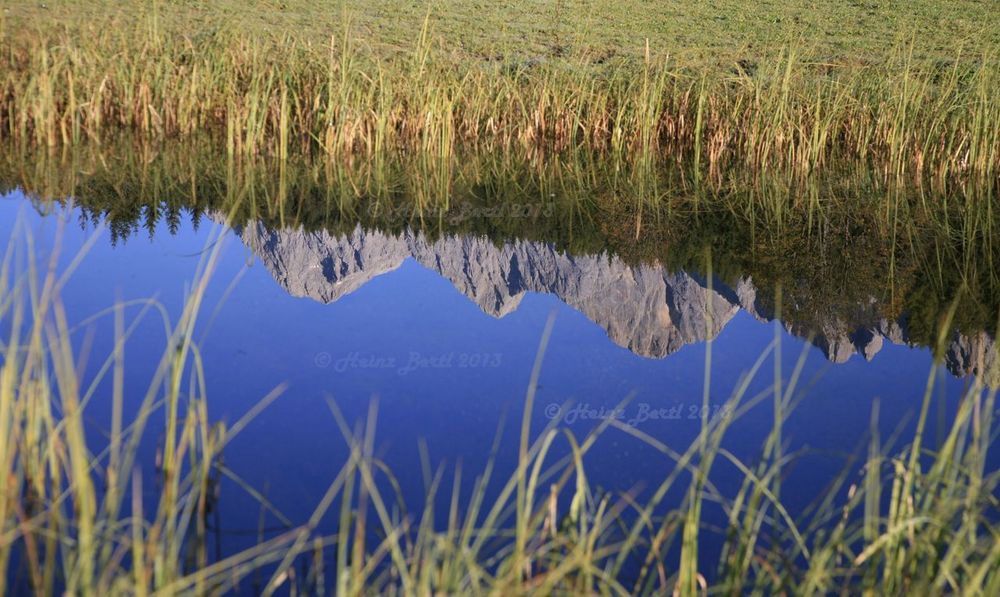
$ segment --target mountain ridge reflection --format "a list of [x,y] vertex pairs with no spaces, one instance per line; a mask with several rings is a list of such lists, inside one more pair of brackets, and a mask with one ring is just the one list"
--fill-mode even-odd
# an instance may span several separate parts
[[[773,298],[766,298],[748,274],[729,284],[717,277],[679,270],[672,271],[658,262],[630,264],[612,253],[573,255],[549,243],[525,240],[495,242],[485,236],[469,234],[444,234],[433,237],[412,229],[390,233],[357,225],[353,231],[339,234],[298,228],[274,229],[254,220],[233,228],[246,246],[252,250],[279,285],[292,295],[330,304],[353,292],[376,277],[391,272],[409,258],[440,275],[488,315],[500,318],[516,310],[526,292],[552,294],[605,330],[611,342],[647,358],[665,358],[685,346],[714,339],[741,309],[762,323],[776,319]],[[855,356],[871,361],[886,343],[919,346],[909,333],[907,315],[894,318],[882,316],[876,299],[858,306],[856,320],[833,317],[814,326],[783,321],[785,330],[812,343],[833,363],[843,363]],[[955,331],[944,349],[944,364],[955,376],[982,375],[991,372],[997,356],[994,338],[989,332],[962,333]]]

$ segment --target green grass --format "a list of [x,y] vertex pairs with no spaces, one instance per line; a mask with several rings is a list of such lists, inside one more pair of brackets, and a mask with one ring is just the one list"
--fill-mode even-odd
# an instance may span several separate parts
[[[522,419],[518,463],[508,478],[500,477],[493,461],[475,475],[475,492],[464,503],[444,482],[444,469],[428,470],[426,499],[414,503],[394,494],[392,474],[374,454],[377,407],[356,427],[331,403],[331,427],[339,430],[351,452],[306,521],[293,521],[292,529],[245,551],[214,560],[207,551],[206,528],[220,474],[239,480],[219,457],[230,440],[282,393],[280,386],[229,428],[206,418],[205,380],[213,373],[202,368],[194,335],[198,311],[219,249],[207,251],[179,320],[162,319],[169,338],[160,364],[143,397],[124,388],[124,344],[135,324],[122,304],[97,315],[114,319],[117,341],[94,379],[80,378],[73,348],[74,325],[66,319],[58,294],[82,254],[65,270],[34,266],[30,236],[20,235],[9,245],[0,275],[0,319],[9,330],[0,349],[0,466],[6,481],[0,496],[0,584],[24,574],[13,589],[80,594],[216,593],[245,582],[256,569],[265,573],[265,591],[321,592],[322,586],[342,594],[479,594],[568,593],[696,595],[705,587],[720,594],[771,593],[810,594],[835,592],[996,594],[1000,584],[996,491],[1000,473],[987,470],[987,452],[993,444],[995,395],[973,380],[937,447],[925,446],[924,433],[938,367],[928,377],[914,435],[901,446],[878,438],[876,403],[866,456],[849,460],[806,512],[788,512],[780,500],[781,471],[797,457],[779,450],[783,420],[802,398],[802,357],[787,371],[775,366],[775,383],[757,395],[746,390],[776,346],[771,344],[733,390],[723,416],[705,417],[697,440],[681,451],[611,419],[579,438],[554,421],[542,430],[530,427],[532,399],[548,336],[542,336]],[[662,471],[647,500],[637,503],[625,487],[599,492],[589,484],[585,462],[606,433],[625,433],[663,453]],[[729,427],[748,410],[768,401],[780,406],[773,432],[752,461],[743,461],[721,445]],[[109,375],[113,382],[111,425],[106,446],[88,443],[86,428],[96,382]],[[722,532],[724,551],[719,561],[706,561],[698,547],[719,531],[705,522],[702,509],[719,509],[729,522]],[[138,460],[137,445],[163,421],[156,484],[143,484],[153,464]],[[712,483],[712,466],[736,467],[744,481],[724,492]],[[319,531],[318,521],[339,509],[339,525],[329,536]],[[123,403],[138,402],[137,418],[123,419]],[[154,302],[139,302],[140,316],[161,310]],[[447,505],[448,520],[435,519],[433,504]],[[670,491],[687,495],[679,503],[664,500]],[[336,545],[336,559],[324,556]]]
[[426,16],[439,43],[464,60],[482,60],[498,53],[554,59],[575,56],[642,58],[646,39],[656,53],[677,56],[682,64],[708,62],[728,67],[738,60],[756,61],[769,58],[777,49],[792,44],[804,45],[815,56],[838,61],[879,61],[901,42],[915,39],[919,58],[953,59],[959,49],[973,56],[1000,44],[1000,19],[989,3],[965,0],[944,3],[927,0],[894,3],[873,1],[805,0],[750,2],[744,0],[672,1],[516,0],[512,2],[379,0],[357,3],[296,0],[114,2],[104,1],[56,0],[44,3],[10,0],[4,5],[12,27],[45,30],[64,25],[71,31],[99,32],[110,19],[124,26],[136,26],[155,6],[163,30],[194,37],[225,28],[266,36],[290,35],[324,47],[332,35],[341,36],[344,11],[352,17],[354,43],[381,55],[409,52]]
[[[577,9],[564,21],[580,40],[577,51],[538,56],[542,37],[559,36],[525,4],[504,7],[528,18],[472,13],[496,35],[473,35],[489,50],[465,47],[460,37],[468,31],[455,17],[472,8],[412,6],[413,19],[377,4],[311,12],[299,5],[260,5],[230,19],[234,5],[127,3],[96,9],[73,3],[44,10],[16,3],[5,13],[0,71],[0,137],[51,147],[106,139],[123,130],[149,141],[210,131],[230,153],[241,156],[307,154],[338,158],[401,151],[440,156],[463,150],[607,151],[632,157],[653,153],[713,176],[737,167],[762,172],[781,167],[803,175],[851,160],[888,176],[994,180],[1000,158],[1000,101],[993,92],[999,77],[995,17],[985,12],[979,20],[923,3],[889,11],[901,25],[875,45],[868,21],[861,36],[841,27],[846,42],[832,45],[814,42],[820,8],[796,24],[794,8],[753,10],[754,18],[790,19],[794,25],[768,28],[755,20],[729,31],[727,22],[742,12],[696,2],[680,24],[664,15],[662,38],[641,32],[658,19],[609,20],[622,39],[599,35],[605,28],[585,22],[596,13]],[[838,3],[843,15],[830,17],[829,27],[850,22],[852,10]],[[700,26],[708,9],[726,17],[715,26]],[[514,40],[507,40],[500,22],[512,22]],[[698,40],[686,41],[680,30],[699,33]],[[313,24],[295,27],[296,18]]]

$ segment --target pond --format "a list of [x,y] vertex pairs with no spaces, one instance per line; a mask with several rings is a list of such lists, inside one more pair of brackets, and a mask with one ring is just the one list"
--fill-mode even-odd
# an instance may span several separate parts
[[[351,451],[334,413],[351,424],[377,418],[374,453],[394,474],[393,492],[412,511],[419,511],[439,466],[449,495],[453,483],[463,503],[476,492],[476,477],[496,462],[487,495],[495,495],[517,467],[523,408],[529,403],[531,436],[552,425],[581,438],[604,426],[585,459],[588,483],[598,491],[648,498],[674,465],[669,452],[683,453],[700,435],[703,417],[732,419],[722,444],[735,460],[754,463],[774,430],[774,388],[785,398],[780,442],[789,458],[782,473],[781,503],[793,514],[805,512],[829,488],[842,494],[861,479],[850,457],[864,454],[874,432],[897,447],[909,441],[932,372],[929,444],[945,437],[958,401],[974,379],[987,377],[997,355],[993,333],[962,303],[935,359],[933,322],[940,321],[958,283],[945,281],[933,287],[928,268],[904,264],[914,245],[901,252],[862,230],[839,232],[835,222],[824,235],[753,252],[766,244],[727,224],[653,219],[638,236],[664,240],[652,259],[622,240],[637,229],[579,240],[566,232],[567,217],[537,196],[498,210],[456,200],[445,211],[416,214],[407,202],[330,217],[297,204],[294,217],[227,217],[224,208],[172,207],[137,192],[131,209],[108,208],[81,195],[47,202],[15,187],[0,201],[0,238],[32,237],[31,253],[43,265],[56,249],[61,269],[86,252],[61,293],[87,378],[97,375],[116,342],[110,305],[123,304],[129,330],[124,381],[126,397],[145,393],[167,341],[161,316],[142,299],[154,298],[176,319],[201,266],[214,264],[195,333],[211,418],[232,425],[279,387],[280,393],[224,450],[224,467],[234,475],[223,480],[214,524],[219,553],[228,553],[308,519]],[[88,409],[88,431],[96,445],[106,441],[112,380],[106,378]],[[746,475],[732,461],[720,458],[709,476],[720,493],[737,492]],[[151,440],[141,454],[150,486],[159,456]],[[971,300],[987,313],[996,299],[983,285]],[[676,507],[685,492],[673,488],[664,501]],[[721,510],[706,509],[706,521],[725,522]],[[335,531],[336,515],[327,514],[320,528]],[[450,507],[446,499],[433,507],[446,520]],[[717,553],[722,538],[704,542],[704,550]],[[138,399],[126,398],[126,417],[137,409]]]

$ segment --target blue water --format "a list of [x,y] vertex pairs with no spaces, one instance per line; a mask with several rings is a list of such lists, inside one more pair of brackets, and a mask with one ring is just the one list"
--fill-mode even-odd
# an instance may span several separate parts
[[[83,322],[116,302],[156,297],[176,321],[199,262],[217,241],[224,243],[195,334],[204,361],[211,417],[233,423],[277,385],[287,383],[286,391],[227,448],[224,462],[293,521],[305,521],[348,454],[327,400],[333,400],[351,422],[362,419],[377,396],[378,412],[376,454],[392,468],[412,509],[420,509],[425,483],[417,445],[424,440],[432,463],[447,465],[446,488],[457,462],[465,472],[462,495],[468,495],[474,475],[485,467],[494,436],[504,421],[496,477],[505,480],[515,466],[520,419],[533,364],[547,320],[554,318],[553,332],[545,352],[532,419],[535,432],[550,422],[554,412],[573,413],[561,423],[582,438],[602,415],[629,397],[622,419],[675,450],[684,450],[698,433],[708,343],[694,342],[663,358],[641,357],[613,341],[602,327],[549,292],[527,292],[516,308],[500,318],[487,313],[438,273],[412,258],[329,304],[290,295],[238,236],[204,220],[196,231],[186,220],[173,234],[162,224],[151,236],[142,231],[123,242],[111,243],[107,232],[80,226],[72,209],[44,216],[16,192],[0,202],[0,239],[10,238],[18,222],[33,235],[36,257],[44,263],[60,235],[63,266],[90,241],[90,249],[61,295],[71,322]],[[783,433],[790,451],[803,451],[789,471],[782,497],[789,509],[802,509],[840,470],[846,455],[865,446],[873,404],[879,401],[879,428],[886,436],[914,417],[933,364],[928,349],[887,343],[869,363],[857,355],[840,364],[831,363],[822,351],[773,322],[759,321],[741,309],[711,343],[710,405],[720,408],[742,376],[777,337],[785,376],[805,353],[801,385],[810,389],[790,416]],[[673,465],[666,457],[620,430],[608,429],[587,458],[590,483],[616,491],[654,486]],[[133,410],[141,398],[164,345],[163,325],[153,311],[147,312],[126,345],[126,390]],[[220,503],[222,524],[228,544],[240,546],[257,526],[259,506],[235,484],[225,482]],[[773,419],[768,400],[736,420],[725,446],[749,462],[759,451]],[[89,355],[86,371],[95,372],[113,347],[112,319],[105,315],[78,328],[75,337]],[[969,381],[941,371],[936,403],[946,412]],[[109,410],[106,391],[89,406],[95,442]],[[720,487],[734,486],[741,477],[733,466],[720,460],[715,471]],[[768,387],[773,381],[773,361],[768,358],[747,395]],[[141,304],[127,308],[129,322],[141,313]],[[647,416],[658,409],[668,409],[666,420]],[[152,469],[153,453],[147,449],[145,465]]]

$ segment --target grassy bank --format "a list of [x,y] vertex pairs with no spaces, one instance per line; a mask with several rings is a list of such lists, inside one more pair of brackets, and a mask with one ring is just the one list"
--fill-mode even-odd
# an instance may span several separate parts
[[[0,496],[0,582],[13,591],[68,592],[72,594],[214,592],[247,585],[254,570],[262,571],[266,589],[306,592],[435,594],[450,593],[699,594],[705,587],[722,594],[847,592],[995,594],[1000,585],[1000,565],[995,490],[1000,474],[987,470],[987,454],[993,442],[994,395],[973,381],[938,445],[924,440],[937,369],[929,377],[914,431],[899,448],[893,439],[883,443],[876,433],[805,512],[788,512],[780,501],[782,474],[797,458],[780,447],[784,418],[800,398],[801,360],[788,371],[775,370],[775,383],[758,395],[745,392],[774,347],[768,348],[729,399],[726,416],[703,420],[697,440],[679,451],[611,419],[581,438],[554,423],[542,430],[530,426],[534,389],[549,330],[544,333],[524,404],[519,459],[507,478],[492,466],[478,472],[473,498],[461,504],[440,473],[430,474],[427,497],[416,504],[392,493],[392,475],[375,456],[376,409],[364,425],[352,426],[331,403],[331,424],[352,449],[308,521],[291,521],[291,529],[240,553],[214,555],[209,530],[220,478],[240,478],[219,458],[232,438],[280,394],[280,387],[230,426],[213,424],[206,416],[205,378],[194,337],[203,296],[221,244],[206,253],[182,314],[175,321],[163,313],[167,341],[160,364],[144,393],[134,395],[124,387],[125,345],[136,319],[159,311],[154,302],[117,306],[102,316],[114,319],[118,340],[94,378],[79,378],[74,323],[66,321],[58,291],[72,271],[36,267],[20,236],[3,259],[1,320],[5,329],[0,375],[0,461],[6,482]],[[601,492],[588,483],[585,462],[607,433],[626,433],[662,452],[663,472],[647,501],[637,504],[627,487]],[[721,446],[726,433],[746,410],[771,405],[782,414],[754,460],[745,462]],[[113,393],[106,439],[92,443],[93,395],[102,378],[109,380]],[[722,492],[711,480],[718,467],[736,467],[744,480]],[[699,547],[713,536],[724,545],[719,560],[705,560]],[[152,463],[140,459],[138,445],[152,441],[162,456]],[[718,510],[727,522],[722,530],[705,523],[703,511]],[[332,532],[317,525],[329,513],[340,521]],[[434,503],[449,505],[447,520],[434,519]],[[123,418],[123,405],[139,402],[136,418]],[[686,496],[677,502],[663,499],[673,490]]]
[[[261,4],[237,12],[232,4],[54,3],[50,11],[15,2],[4,14],[0,66],[0,136],[23,143],[54,146],[105,139],[122,130],[146,139],[190,136],[207,130],[234,155],[378,155],[399,150],[442,156],[461,149],[485,151],[584,149],[630,155],[653,154],[717,176],[733,167],[762,172],[781,167],[805,174],[845,160],[876,169],[883,177],[926,176],[941,180],[995,178],[1000,158],[1000,100],[993,91],[1000,81],[996,17],[977,3],[968,6],[981,20],[927,3],[862,11],[827,2],[815,11],[793,6],[755,10],[737,5],[708,8],[699,3],[670,8],[685,17],[611,18],[606,29],[590,21],[600,14],[561,2],[540,4],[554,17],[535,19],[534,4],[514,4],[491,12],[451,3],[430,7],[406,5],[399,19],[393,2],[320,11],[303,3]],[[817,36],[816,18],[830,18],[832,36]],[[874,42],[868,27],[883,27],[890,42]],[[489,34],[473,34],[467,25],[475,17]],[[892,22],[913,35],[888,34]],[[546,50],[547,37],[569,40]]]

